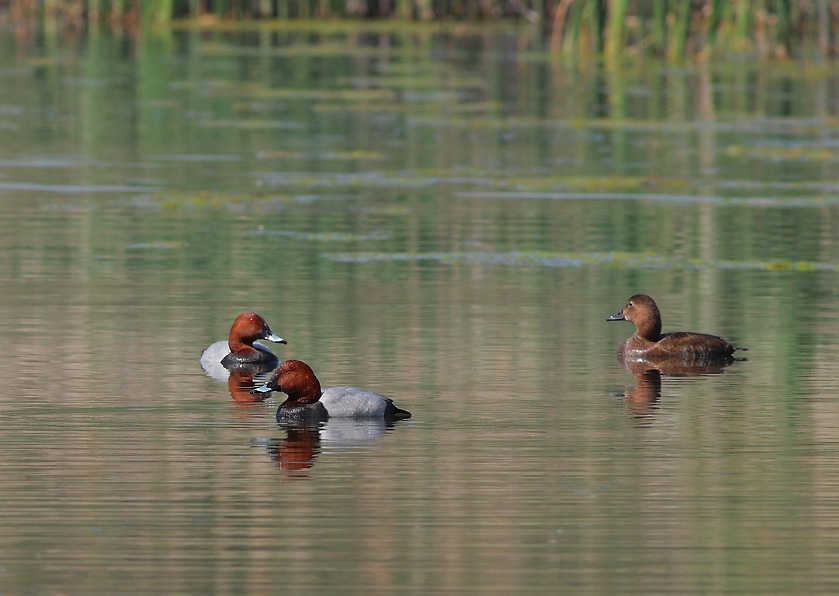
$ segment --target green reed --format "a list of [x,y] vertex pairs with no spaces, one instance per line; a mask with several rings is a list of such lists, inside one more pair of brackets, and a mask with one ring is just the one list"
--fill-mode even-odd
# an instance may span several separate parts
[[[704,0],[700,2],[685,0],[558,0],[555,5],[562,14],[552,20],[555,28],[551,33],[553,49],[564,54],[594,53],[602,51],[608,59],[628,54],[658,54],[674,60],[746,51],[764,56],[785,57],[817,53],[826,56],[835,52],[832,34],[839,22],[835,0]],[[605,8],[606,18],[590,18],[592,6]],[[583,48],[578,42],[584,39],[590,40]]]
[[113,26],[158,26],[186,20],[209,25],[224,20],[363,19],[395,19],[406,21],[519,19],[542,27],[556,52],[576,57],[603,53],[609,60],[630,54],[655,54],[675,60],[736,52],[748,52],[764,56],[784,57],[815,53],[827,56],[836,52],[835,31],[839,25],[839,0],[141,0],[0,0],[0,16],[9,21],[46,19],[60,22],[62,17],[107,23]]

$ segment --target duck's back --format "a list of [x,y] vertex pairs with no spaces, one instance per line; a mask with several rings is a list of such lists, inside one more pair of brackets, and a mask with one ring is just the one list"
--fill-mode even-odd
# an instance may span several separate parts
[[206,370],[207,366],[219,364],[226,355],[230,353],[227,340],[221,340],[216,342],[215,342],[205,349],[200,358],[200,362]]
[[253,344],[254,351],[250,352],[245,356],[239,356],[230,352],[229,344],[227,340],[219,340],[207,347],[201,355],[200,362],[206,369],[208,365],[213,364],[221,363],[225,365],[248,364],[264,364],[276,366],[278,363],[278,359],[269,348],[258,343]]
[[621,345],[617,354],[619,359],[623,361],[644,360],[650,359],[661,360],[678,360],[688,363],[705,363],[731,360],[735,350],[740,349],[720,337],[692,332],[676,332],[663,335],[659,341],[653,341],[634,335]]
[[262,364],[273,367],[279,364],[279,359],[267,347],[257,343],[253,343],[253,349],[245,354],[239,354],[231,352],[221,359],[221,363],[226,366],[233,366],[245,364]]
[[325,390],[321,396],[320,401],[327,410],[330,417],[353,417],[357,418],[374,417],[384,417],[388,402],[393,403],[390,399],[378,393],[351,386],[335,386]]
[[664,334],[650,353],[653,356],[672,356],[684,359],[702,360],[731,357],[736,348],[724,339],[714,335],[690,332],[673,332],[675,333]]
[[397,420],[411,418],[411,413],[397,407],[391,399],[383,395],[367,390],[350,386],[336,386],[327,389],[323,392],[319,401],[324,405],[331,419],[344,417],[361,418],[382,417],[387,420]]

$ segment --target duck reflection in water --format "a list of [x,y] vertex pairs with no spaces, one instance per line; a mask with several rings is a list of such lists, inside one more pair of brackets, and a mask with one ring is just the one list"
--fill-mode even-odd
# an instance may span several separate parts
[[[255,364],[253,365],[244,365],[232,366],[227,369],[229,375],[227,379],[228,390],[232,399],[237,402],[263,402],[270,394],[258,393],[252,391],[263,383],[260,375],[265,375],[273,370],[272,366],[260,365]],[[260,377],[259,381],[256,377]]]
[[240,421],[264,420],[269,404],[264,401],[265,395],[258,396],[250,392],[270,373],[270,367],[267,371],[262,367],[249,365],[232,367],[228,370],[227,387],[232,401],[228,403],[233,407],[233,414]]
[[287,435],[283,438],[274,438],[269,440],[267,446],[267,452],[279,469],[287,476],[291,478],[300,478],[306,476],[305,471],[312,467],[316,458],[320,452],[320,429],[318,424],[308,425],[288,424],[282,425]]
[[288,418],[279,422],[279,427],[285,431],[285,437],[269,439],[266,450],[279,469],[290,478],[305,477],[308,469],[312,468],[323,446],[340,450],[362,446],[367,442],[383,436],[395,426],[395,422],[382,419],[359,419],[337,418],[324,421],[317,421],[310,418]]
[[725,368],[733,363],[734,359],[723,359],[717,362],[708,362],[700,363],[675,361],[671,359],[626,359],[619,355],[618,359],[624,369],[633,374],[635,381],[634,386],[623,394],[625,402],[633,416],[640,419],[649,419],[658,408],[661,396],[662,375],[677,377],[686,377],[722,374]]

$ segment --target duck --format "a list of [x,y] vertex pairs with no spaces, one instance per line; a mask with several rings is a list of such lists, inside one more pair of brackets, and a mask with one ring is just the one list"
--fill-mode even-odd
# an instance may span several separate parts
[[268,382],[252,390],[253,393],[266,393],[272,391],[284,392],[289,397],[278,407],[277,420],[282,421],[294,418],[306,418],[318,420],[326,420],[332,418],[380,418],[391,421],[411,418],[411,413],[396,406],[392,399],[378,393],[352,386],[336,386],[322,390],[318,379],[310,366],[299,360],[287,360],[281,363]]
[[287,344],[286,340],[272,332],[264,318],[255,312],[246,312],[238,315],[233,322],[230,329],[227,341],[222,340],[215,342],[205,349],[200,359],[202,366],[207,370],[215,366],[219,363],[227,369],[244,366],[270,370],[277,366],[279,359],[265,346],[253,343],[258,339],[262,339],[276,343]]
[[636,325],[635,333],[622,344],[618,350],[618,357],[621,362],[628,360],[643,360],[679,359],[689,362],[706,362],[732,359],[734,352],[740,348],[717,336],[702,333],[686,332],[661,333],[662,324],[660,312],[655,302],[649,295],[638,294],[629,298],[621,311],[607,318],[607,321],[630,321]]

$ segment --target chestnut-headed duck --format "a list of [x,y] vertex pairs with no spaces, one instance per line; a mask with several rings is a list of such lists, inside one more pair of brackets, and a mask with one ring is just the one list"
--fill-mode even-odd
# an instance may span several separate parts
[[291,418],[310,418],[321,420],[332,418],[382,418],[388,420],[398,420],[410,418],[412,413],[397,408],[391,399],[377,393],[351,386],[335,386],[322,391],[319,381],[308,364],[298,360],[288,360],[281,363],[269,381],[252,391],[258,393],[277,391],[285,393],[288,397],[279,407],[276,418],[281,421]]
[[635,324],[636,332],[622,344],[618,351],[618,357],[622,360],[671,358],[697,362],[732,358],[733,352],[738,348],[722,338],[707,334],[688,332],[661,333],[661,316],[657,306],[652,298],[642,293],[631,297],[620,312],[607,318],[607,321],[627,320]]
[[231,327],[227,341],[221,340],[212,344],[203,352],[200,360],[205,369],[220,363],[226,368],[247,365],[272,368],[279,362],[278,358],[266,347],[260,344],[254,344],[255,340],[262,339],[278,343],[287,344],[286,340],[272,333],[264,318],[259,313],[247,312],[237,316]]

